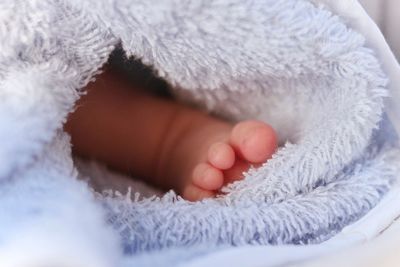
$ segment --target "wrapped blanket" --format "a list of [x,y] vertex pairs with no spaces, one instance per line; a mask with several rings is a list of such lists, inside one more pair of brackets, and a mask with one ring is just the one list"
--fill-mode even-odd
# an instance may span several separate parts
[[[0,266],[154,266],[183,264],[184,260],[232,246],[254,245],[315,244],[327,240],[371,210],[391,188],[398,178],[399,158],[396,130],[396,107],[389,97],[395,92],[387,53],[365,33],[356,31],[342,18],[334,14],[336,8],[344,10],[352,7],[353,1],[335,5],[328,1],[288,0],[145,1],[109,0],[36,0],[26,1],[4,0],[0,4],[0,161]],[[128,57],[135,57],[154,69],[157,75],[167,81],[178,99],[201,107],[217,115],[234,121],[250,118],[265,120],[277,130],[281,146],[272,159],[257,169],[250,169],[243,180],[227,186],[222,196],[194,203],[188,202],[171,192],[161,196],[151,196],[155,191],[134,182],[128,194],[113,192],[124,178],[96,164],[72,160],[69,138],[62,130],[62,126],[86,84],[94,78],[117,45],[122,47]],[[95,193],[87,180],[94,184],[106,181],[109,191]]]

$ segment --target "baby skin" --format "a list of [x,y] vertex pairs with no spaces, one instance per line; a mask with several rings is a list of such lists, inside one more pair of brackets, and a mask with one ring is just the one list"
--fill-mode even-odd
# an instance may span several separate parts
[[185,199],[195,201],[215,196],[224,185],[242,178],[244,172],[252,165],[257,166],[271,157],[277,146],[277,140],[275,132],[269,125],[261,121],[251,120],[242,121],[235,125],[173,101],[153,96],[133,86],[119,74],[110,70],[99,76],[95,82],[89,84],[86,89],[87,93],[79,101],[75,111],[71,113],[64,129],[70,134],[74,152],[81,156],[99,160],[116,170],[145,179],[145,181],[164,189],[173,189]]

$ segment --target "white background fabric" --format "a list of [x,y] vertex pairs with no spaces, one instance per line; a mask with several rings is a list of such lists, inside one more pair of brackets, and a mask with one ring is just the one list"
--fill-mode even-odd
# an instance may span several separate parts
[[360,0],[361,3],[365,8],[378,25],[382,31],[391,47],[396,55],[398,60],[400,57],[400,36],[398,28],[400,25],[400,1],[396,0]]

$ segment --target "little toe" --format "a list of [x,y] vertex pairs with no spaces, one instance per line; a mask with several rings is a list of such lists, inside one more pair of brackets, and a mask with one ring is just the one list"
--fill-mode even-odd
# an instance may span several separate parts
[[221,170],[218,169],[207,163],[199,163],[195,168],[193,172],[193,184],[203,189],[208,190],[216,190],[222,187],[224,180],[223,174]]
[[265,161],[272,156],[277,146],[277,139],[276,134],[272,127],[265,123],[260,121],[251,120],[249,121],[244,121],[239,123],[233,128],[230,141],[232,145],[238,153],[240,157],[247,161],[251,163],[261,163]]
[[229,144],[221,142],[217,142],[210,146],[208,153],[208,160],[210,164],[216,168],[223,170],[225,170],[231,168],[235,162],[235,153],[233,149]]
[[215,196],[215,192],[207,190],[205,190],[193,184],[190,184],[186,186],[182,193],[182,197],[187,200],[192,201],[198,201],[206,198],[210,198]]

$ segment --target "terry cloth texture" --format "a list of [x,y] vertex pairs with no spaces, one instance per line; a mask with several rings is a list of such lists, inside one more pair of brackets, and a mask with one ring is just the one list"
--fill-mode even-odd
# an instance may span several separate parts
[[[253,1],[231,0],[199,1],[166,0],[162,1],[122,0],[36,0],[26,1],[4,0],[0,2],[0,178],[0,266],[113,266],[150,265],[155,262],[172,265],[222,247],[246,245],[312,244],[327,240],[347,225],[359,219],[378,203],[398,177],[399,156],[396,137],[384,112],[387,78],[373,52],[365,43],[364,37],[350,28],[337,16],[313,1],[301,0],[263,0]],[[97,165],[78,162],[79,174],[71,158],[69,137],[62,131],[62,126],[86,84],[95,77],[114,49],[119,44],[128,57],[138,58],[168,82],[178,100],[202,107],[215,114],[234,121],[250,118],[265,120],[277,130],[281,146],[272,159],[257,169],[249,169],[244,180],[225,187],[223,196],[194,203],[188,202],[170,192],[162,196],[151,197],[153,191],[134,182],[130,194],[120,194],[113,192],[122,178]],[[93,192],[92,187],[77,177],[82,175],[95,183],[108,180],[110,190],[101,194]],[[148,197],[139,197],[141,191]]]

